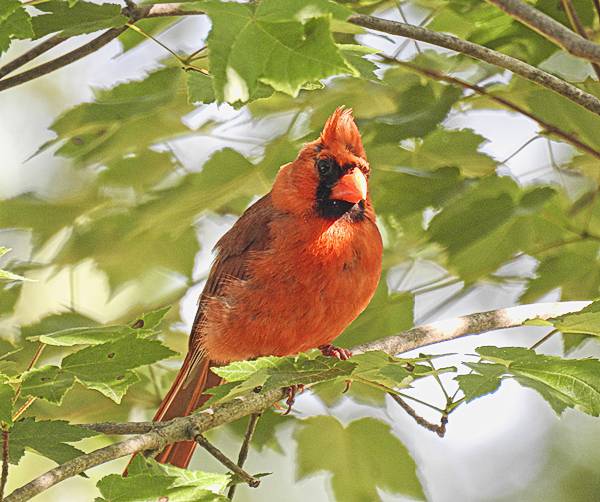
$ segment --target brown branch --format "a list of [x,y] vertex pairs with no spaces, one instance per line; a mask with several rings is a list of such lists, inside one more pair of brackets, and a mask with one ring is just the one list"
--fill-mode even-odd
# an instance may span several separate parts
[[600,19],[600,0],[593,0],[594,5],[597,13],[598,15],[599,21]]
[[215,458],[231,471],[235,474],[251,487],[255,488],[260,485],[260,480],[252,476],[231,460],[220,450],[206,439],[202,434],[197,434],[194,439],[201,446],[205,449]]
[[7,482],[8,476],[9,462],[9,434],[8,430],[2,429],[2,464],[0,478],[0,502],[4,501],[4,493]]
[[101,423],[77,424],[80,426],[101,433],[109,435],[118,435],[141,434],[149,432],[153,430],[159,429],[168,422],[143,422],[119,423],[103,422]]
[[[3,502],[23,502],[41,493],[60,482],[109,461],[139,452],[161,450],[167,445],[178,441],[191,440],[196,436],[216,427],[235,421],[245,416],[260,413],[288,395],[285,389],[273,389],[258,393],[254,392],[235,398],[231,401],[216,405],[187,417],[180,417],[164,423],[158,428],[88,453],[57,466],[12,492]],[[380,350],[390,354],[397,354],[418,348],[464,336],[478,334],[493,330],[522,326],[527,320],[538,319],[547,319],[568,313],[578,311],[590,304],[590,301],[543,303],[520,306],[473,314],[436,322],[411,329],[396,335],[354,347],[351,352],[357,354],[375,350]]]
[[[44,47],[49,41],[44,42],[27,53],[6,65],[0,69],[0,92],[43,76],[70,64],[96,51],[116,38],[127,29],[127,25],[109,29],[91,41],[55,59],[9,78],[1,78],[1,71],[5,74],[13,71],[49,49]],[[131,23],[142,19],[160,17],[196,15],[203,15],[204,11],[187,11],[177,3],[168,3],[143,6],[132,10],[126,7],[123,12],[129,15]]]
[[443,74],[431,69],[423,68],[411,63],[401,61],[383,56],[386,60],[406,67],[429,78],[450,83],[473,91],[480,95],[485,96],[491,100],[509,109],[525,116],[538,123],[547,133],[552,134],[582,151],[600,160],[600,152],[591,146],[580,140],[575,134],[565,131],[541,118],[522,107],[502,97],[496,96],[483,87],[464,81],[458,78]]
[[[574,6],[571,0],[562,0],[562,5],[570,24],[575,31],[582,37],[589,40],[587,33],[583,24],[580,19]],[[600,67],[597,63],[591,62],[592,67],[598,79],[600,80]]]
[[[244,438],[238,457],[237,465],[240,469],[243,467],[247,458],[251,441],[253,436],[256,429],[257,424],[261,414],[254,414],[250,416],[248,425],[245,433]],[[235,494],[237,484],[233,484],[230,488],[228,492],[227,496],[231,501]]]
[[414,409],[399,396],[392,393],[387,394],[398,404],[403,408],[406,413],[414,419],[417,424],[428,430],[436,433],[441,438],[443,438],[446,432],[446,426],[448,422],[448,417],[446,414],[442,415],[439,425],[431,423],[419,415],[417,413]]
[[0,91],[8,89],[35,79],[59,69],[72,63],[96,51],[116,38],[127,29],[127,25],[122,27],[110,29],[86,44],[55,59],[14,76],[0,80]]
[[563,96],[594,113],[600,116],[600,99],[593,95],[557,77],[517,59],[474,43],[466,41],[451,35],[434,32],[426,28],[388,20],[366,15],[353,15],[348,20],[349,22],[366,28],[391,34],[415,39],[452,50],[508,70],[524,78],[549,89]]
[[490,3],[495,5],[510,16],[527,26],[573,55],[581,58],[600,63],[600,44],[597,44],[568,29],[564,25],[528,4],[520,0],[486,0]]
[[69,37],[63,37],[58,34],[56,34],[32,48],[20,56],[11,61],[0,68],[0,79],[17,69],[23,66],[37,57],[55,47],[67,39]]

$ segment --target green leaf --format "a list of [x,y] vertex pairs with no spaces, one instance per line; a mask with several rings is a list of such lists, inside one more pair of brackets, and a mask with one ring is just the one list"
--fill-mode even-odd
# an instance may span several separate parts
[[481,396],[495,392],[499,387],[501,383],[501,378],[505,373],[506,369],[503,365],[483,363],[463,363],[477,373],[456,376],[455,379],[458,383],[461,390],[464,393],[467,403]]
[[0,54],[8,49],[13,39],[23,39],[30,38],[34,35],[31,22],[31,18],[19,0],[0,0]]
[[[374,204],[379,213],[390,213],[401,217],[414,214],[428,207],[440,207],[453,195],[460,191],[465,184],[459,174],[459,170],[455,168],[443,168],[434,172],[396,171],[389,171],[375,170],[373,174],[373,194]],[[393,157],[387,157],[387,153],[380,149],[375,149],[375,155],[370,152],[370,158],[373,165],[377,166],[385,157],[388,164]],[[396,147],[388,153],[397,153]]]
[[486,177],[444,207],[431,221],[428,232],[432,240],[447,248],[449,267],[466,281],[471,282],[496,270],[519,251],[553,244],[562,238],[564,230],[561,226],[544,218],[541,212],[546,206],[554,203],[555,191],[547,187],[538,187],[522,193],[515,183],[508,178]]
[[196,71],[188,71],[186,75],[188,95],[188,100],[190,104],[200,103],[204,103],[206,104],[215,101],[215,93],[213,87],[213,79],[212,77]]
[[264,391],[301,384],[308,385],[326,380],[331,380],[349,376],[355,368],[355,364],[349,361],[343,361],[329,357],[300,354],[296,356],[284,357],[263,357],[250,361],[234,362],[224,367],[212,368],[213,372],[226,379],[226,374],[235,380],[223,386],[216,387],[212,397],[209,403],[224,401],[259,387]]
[[439,127],[424,137],[422,142],[418,142],[412,150],[400,148],[397,155],[393,157],[393,161],[400,166],[433,171],[443,167],[457,167],[465,177],[480,177],[494,172],[497,164],[490,156],[479,151],[480,146],[488,140],[469,129],[455,130],[449,130]]
[[95,431],[72,425],[65,421],[60,420],[54,421],[47,420],[37,421],[33,418],[26,418],[15,423],[10,430],[9,453],[10,463],[17,464],[24,454],[26,447],[60,464],[83,454],[83,452],[67,443],[76,442],[88,437],[98,435]]
[[104,326],[90,327],[72,328],[42,335],[32,339],[37,339],[42,343],[49,345],[60,346],[91,345],[96,345],[117,340],[125,336],[135,336],[136,334],[155,333],[151,330],[138,330],[127,326],[116,325],[112,326]]
[[13,402],[15,394],[14,388],[8,383],[9,379],[6,375],[0,374],[0,423],[8,424],[12,424],[13,408]]
[[[541,296],[557,288],[561,288],[561,295],[562,299],[583,300],[596,297],[600,289],[600,265],[597,261],[597,257],[600,250],[600,243],[593,241],[579,241],[562,246],[549,253],[542,255],[540,263],[535,272],[536,277],[530,281],[519,300],[524,303],[536,301]],[[582,263],[586,263],[587,267],[582,267]]]
[[578,312],[568,313],[555,318],[548,319],[547,322],[555,328],[559,330],[563,333],[583,334],[600,336],[600,301],[596,301]]
[[145,459],[138,455],[133,461],[129,469],[127,478],[116,474],[107,475],[96,484],[103,497],[95,501],[114,502],[145,502],[151,500],[167,499],[171,502],[225,502],[229,499],[218,493],[224,490],[229,481],[229,476],[182,469],[168,465],[161,465],[150,459]]
[[104,3],[98,4],[87,2],[80,0],[72,6],[63,1],[51,0],[35,4],[36,8],[46,13],[32,18],[32,24],[36,39],[57,32],[66,37],[93,32],[104,29],[117,27],[125,25],[128,21],[127,17],[121,14],[121,7],[117,4]]
[[434,82],[426,82],[420,77],[403,69],[393,68],[385,72],[384,81],[397,95],[398,102],[397,110],[379,115],[373,118],[371,126],[376,134],[374,142],[379,144],[386,143],[394,143],[406,138],[423,137],[435,130],[439,123],[443,121],[456,101],[461,97],[462,91],[454,87],[444,85]]
[[476,348],[477,353],[484,359],[506,366],[506,374],[512,375],[520,384],[536,389],[559,413],[566,407],[573,407],[593,416],[600,416],[600,360],[594,359],[563,359],[553,356],[538,355],[533,350],[516,347],[510,347],[500,348],[487,346]]
[[331,483],[336,499],[350,502],[377,501],[381,500],[378,490],[419,500],[425,500],[422,488],[416,474],[416,466],[408,451],[390,431],[389,426],[374,418],[366,418],[354,421],[345,427],[332,417],[320,416],[302,420],[302,427],[294,434],[298,447],[297,476],[301,479],[325,470],[332,474]]
[[21,390],[23,395],[37,397],[52,403],[60,405],[66,392],[70,390],[74,384],[75,380],[73,375],[56,366],[50,365],[36,369],[30,370],[23,375],[22,386]]
[[157,341],[131,336],[126,336],[117,340],[85,348],[64,358],[62,362],[62,369],[72,374],[83,384],[88,387],[99,391],[118,403],[128,387],[139,380],[138,376],[129,370],[155,362],[171,356],[175,353]]
[[217,100],[231,103],[248,101],[255,93],[261,81],[276,90],[296,96],[304,84],[341,73],[353,73],[341,55],[331,36],[328,17],[314,17],[340,8],[332,2],[315,1],[282,3],[275,0],[264,0],[256,5],[227,2],[203,2],[202,7],[209,15],[213,24],[208,40],[211,73],[214,77],[214,87]]

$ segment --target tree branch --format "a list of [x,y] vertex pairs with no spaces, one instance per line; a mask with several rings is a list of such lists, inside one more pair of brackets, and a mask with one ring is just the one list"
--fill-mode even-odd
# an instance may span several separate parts
[[220,450],[206,439],[202,434],[197,434],[194,438],[196,442],[210,453],[216,459],[250,486],[254,488],[258,487],[260,484],[260,480],[252,476],[231,460]]
[[[221,425],[235,421],[245,416],[260,413],[288,395],[285,389],[273,389],[258,393],[254,392],[235,398],[231,401],[216,405],[187,417],[181,417],[162,423],[160,427],[80,456],[52,469],[12,492],[9,496],[5,498],[5,502],[23,502],[48,489],[63,480],[77,475],[91,468],[113,460],[139,452],[163,449],[166,445],[183,440],[194,440],[195,436]],[[469,335],[478,334],[493,330],[522,326],[529,319],[547,319],[571,312],[579,311],[591,303],[584,301],[572,302],[543,303],[513,307],[469,315],[436,322],[411,329],[393,336],[357,346],[351,350],[355,354],[376,350],[380,350],[392,355]],[[118,424],[122,434],[129,425],[135,428],[136,424]],[[142,425],[147,428],[148,423]]]
[[446,426],[448,422],[448,417],[445,413],[441,416],[440,425],[431,423],[419,415],[417,413],[414,409],[399,396],[392,393],[387,393],[391,398],[404,409],[405,412],[414,419],[417,424],[428,430],[437,434],[441,438],[445,437],[446,430]]
[[600,160],[600,152],[589,145],[582,141],[573,134],[563,130],[556,126],[547,122],[541,118],[518,105],[500,96],[496,96],[483,87],[464,81],[458,78],[443,74],[430,69],[420,67],[414,64],[387,57],[388,56],[381,56],[385,59],[391,62],[408,68],[427,77],[469,89],[480,95],[482,95],[510,110],[514,111],[523,115],[538,123],[544,131],[562,139],[576,148]]
[[0,68],[0,79],[6,76],[6,75],[23,66],[30,61],[31,61],[40,55],[48,51],[68,39],[57,34],[56,34],[32,48],[20,56],[16,58]]
[[0,477],[0,502],[4,501],[4,492],[7,482],[8,477],[9,461],[9,431],[2,429],[2,463]]
[[595,62],[600,63],[600,45],[590,41],[578,34],[570,30],[559,22],[528,4],[520,0],[486,0],[490,3],[495,5],[509,15],[564,49],[572,55]]
[[[588,40],[590,40],[586,32],[585,28],[578,15],[574,5],[571,0],[562,0],[562,5],[568,19],[573,29],[582,37]],[[600,80],[600,67],[597,63],[591,62],[592,67],[598,79]]]
[[600,99],[557,77],[517,59],[474,43],[466,41],[451,35],[434,32],[426,28],[388,20],[366,15],[353,15],[348,20],[349,22],[362,27],[395,35],[411,38],[456,51],[474,58],[508,70],[524,78],[549,89],[563,96],[594,113],[600,116]]
[[[51,48],[67,39],[57,35],[40,44],[9,63],[0,69],[0,92],[40,77],[70,64],[96,51],[116,38],[127,29],[127,25],[109,29],[91,41],[57,58],[12,77],[6,78],[2,77],[20,67]],[[123,13],[129,16],[132,23],[147,18],[195,15],[203,15],[204,11],[189,11],[182,8],[182,4],[176,3],[167,3],[142,6],[135,9],[124,8]]]

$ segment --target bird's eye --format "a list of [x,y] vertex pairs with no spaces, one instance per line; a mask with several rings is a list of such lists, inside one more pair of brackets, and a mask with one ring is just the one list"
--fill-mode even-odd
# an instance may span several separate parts
[[332,174],[335,168],[335,163],[332,159],[328,158],[324,158],[317,161],[317,167],[318,171],[321,176],[327,176]]

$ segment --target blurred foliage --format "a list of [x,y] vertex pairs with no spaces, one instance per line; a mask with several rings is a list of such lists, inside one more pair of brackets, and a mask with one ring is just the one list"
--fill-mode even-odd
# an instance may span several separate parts
[[[338,340],[346,348],[411,328],[416,297],[459,284],[458,296],[481,284],[520,285],[520,301],[534,302],[552,293],[564,300],[595,299],[600,293],[600,202],[597,196],[600,177],[600,118],[564,97],[467,57],[421,49],[409,52],[399,44],[398,57],[438,74],[453,76],[486,89],[479,95],[380,57],[362,30],[344,21],[354,12],[400,17],[398,1],[271,0],[242,3],[210,1],[189,4],[206,12],[213,26],[206,40],[190,39],[195,52],[165,60],[157,44],[154,68],[138,78],[93,91],[93,98],[61,113],[49,127],[55,137],[38,148],[63,159],[71,178],[49,178],[47,192],[25,193],[0,201],[1,244],[11,245],[15,236],[28,236],[29,252],[9,252],[0,246],[0,318],[10,329],[0,340],[0,425],[10,432],[10,461],[17,464],[27,449],[61,463],[81,452],[71,444],[95,434],[67,422],[121,420],[150,415],[173,378],[173,370],[164,361],[186,346],[178,333],[179,309],[158,308],[177,301],[201,278],[194,271],[195,260],[208,239],[200,230],[205,219],[241,213],[259,196],[268,191],[280,166],[292,160],[303,143],[316,137],[330,113],[341,104],[353,109],[372,168],[370,187],[385,245],[383,279],[370,305]],[[467,361],[464,368],[433,366],[433,356],[403,359],[372,352],[342,362],[313,353],[235,363],[217,370],[227,382],[215,389],[211,403],[229,400],[253,389],[317,383],[315,393],[324,404],[335,405],[351,380],[348,399],[380,409],[387,393],[404,394],[419,379],[437,380],[442,373],[453,374],[462,393],[442,411],[495,392],[504,380],[513,379],[541,394],[558,414],[571,407],[597,417],[600,412],[600,362],[595,359],[564,359],[521,348],[479,347],[477,362]],[[380,491],[417,500],[425,497],[412,457],[381,419],[363,418],[344,425],[331,415],[296,419],[267,410],[259,423],[253,449],[286,453],[277,436],[284,423],[295,429],[298,479],[327,471],[336,500],[380,500]],[[600,97],[600,86],[587,63],[568,56],[549,41],[486,2],[475,0],[410,0],[400,6],[418,14],[429,29],[449,33],[527,61]],[[27,288],[49,280],[89,262],[106,277],[111,298],[133,286],[147,302],[124,307],[125,317],[103,325],[90,315],[65,307],[28,325],[16,316],[16,305],[28,301]],[[54,0],[25,6],[17,0],[0,0],[0,53],[7,50],[12,40],[85,34],[127,23],[118,4]],[[508,161],[492,157],[487,146],[498,137],[451,125],[463,114],[498,111],[499,107],[498,97],[522,108],[551,147],[560,142],[565,155],[532,166],[530,171],[551,170],[556,181],[527,180],[510,171]],[[222,501],[230,476],[163,467],[137,456],[127,479],[112,473],[97,484],[102,500],[149,500],[161,495],[173,500]],[[598,302],[584,310],[543,324],[562,333],[567,354],[600,335]],[[193,164],[179,157],[173,144],[208,137],[225,138],[226,146],[208,155],[193,155]],[[572,0],[584,27],[597,39],[600,26],[592,2]],[[151,38],[174,26],[174,18],[143,19],[136,25]],[[557,0],[529,2],[564,25],[569,23]],[[420,284],[409,281],[411,271],[420,264],[440,270],[439,275]],[[119,38],[124,53],[147,39],[128,29]],[[525,256],[536,264],[528,271],[512,265]],[[262,138],[237,137],[240,123]],[[241,438],[245,419],[228,427]],[[390,279],[406,271],[397,284]]]

